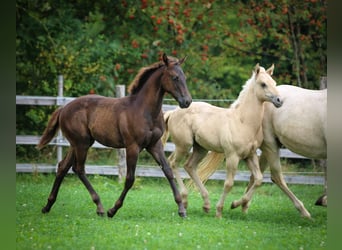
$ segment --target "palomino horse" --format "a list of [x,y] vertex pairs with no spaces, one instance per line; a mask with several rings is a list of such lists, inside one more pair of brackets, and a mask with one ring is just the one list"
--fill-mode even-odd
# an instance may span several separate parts
[[[289,85],[281,85],[276,88],[283,99],[283,106],[278,110],[268,103],[264,103],[265,107],[264,117],[262,125],[263,137],[263,141],[260,148],[262,151],[260,158],[260,168],[263,173],[269,164],[270,167],[272,180],[292,201],[303,217],[311,218],[310,214],[306,209],[301,201],[290,191],[284,179],[281,168],[279,153],[280,143],[292,151],[303,156],[314,159],[327,159],[327,142],[326,138],[327,126],[327,89],[321,90],[311,90]],[[199,165],[198,173],[202,181],[207,180],[214,172],[217,168],[219,163],[224,160],[224,155],[213,154],[211,152],[203,162],[213,161],[216,164]],[[252,175],[247,190],[253,186],[254,179]],[[243,203],[243,210],[247,211],[249,203]],[[232,202],[232,208],[239,206],[238,202]]]
[[243,201],[249,201],[254,189],[262,183],[262,175],[259,168],[258,159],[256,154],[256,150],[260,145],[261,139],[256,137],[262,136],[261,131],[262,119],[264,111],[263,102],[272,102],[276,107],[280,107],[282,104],[276,89],[276,83],[271,76],[273,72],[274,65],[266,71],[265,69],[257,64],[250,79],[246,83],[238,98],[238,105],[229,109],[217,107],[203,102],[193,102],[188,109],[184,110],[178,109],[164,114],[164,119],[166,123],[166,129],[163,140],[165,142],[170,134],[176,148],[169,158],[170,164],[181,189],[181,193],[184,205],[187,206],[187,199],[188,193],[179,174],[177,165],[189,152],[192,146],[193,151],[183,167],[196,184],[200,191],[204,202],[203,208],[207,213],[210,208],[208,193],[196,172],[197,165],[206,155],[208,151],[213,151],[222,153],[226,156],[227,176],[224,185],[224,189],[216,208],[216,216],[221,217],[225,198],[232,187],[234,182],[234,178],[238,164],[241,159],[246,159],[251,172],[254,177],[255,181],[252,188],[242,198]]
[[106,146],[116,148],[126,148],[127,173],[124,188],[120,196],[112,208],[107,211],[108,217],[113,217],[122,206],[126,195],[134,183],[136,166],[139,153],[145,148],[155,159],[169,181],[175,200],[178,205],[178,212],[180,216],[185,217],[186,213],[170,167],[165,156],[162,143],[160,139],[164,130],[164,124],[162,110],[162,103],[165,92],[170,93],[178,102],[181,108],[186,108],[191,104],[192,99],[187,88],[185,76],[180,65],[184,62],[185,58],[179,60],[175,58],[168,58],[164,53],[163,60],[141,69],[129,87],[130,96],[120,98],[111,98],[94,95],[80,97],[55,111],[50,120],[39,143],[38,148],[42,148],[52,139],[59,127],[70,143],[70,147],[68,153],[58,165],[58,169],[54,183],[46,205],[42,210],[43,214],[49,212],[56,199],[61,183],[71,166],[89,192],[93,201],[97,207],[97,214],[104,215],[104,209],[99,196],[93,188],[85,174],[85,163],[88,150],[95,140]]

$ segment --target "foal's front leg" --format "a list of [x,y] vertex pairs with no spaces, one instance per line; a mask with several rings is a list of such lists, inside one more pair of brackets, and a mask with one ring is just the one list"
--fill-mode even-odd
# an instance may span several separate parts
[[226,197],[232,188],[234,184],[234,179],[239,161],[239,157],[238,156],[234,154],[235,155],[226,156],[226,169],[227,167],[226,179],[225,179],[223,191],[218,202],[216,206],[216,217],[221,218],[225,200]]
[[257,156],[255,152],[252,156],[247,159],[247,164],[252,174],[250,184],[253,184],[249,186],[248,187],[245,194],[244,194],[240,200],[234,201],[232,202],[231,207],[231,208],[235,208],[241,205],[242,205],[243,211],[243,212],[247,212],[249,204],[250,201],[256,188],[260,186],[261,185],[263,180],[263,176],[259,167],[258,157]]
[[160,165],[163,172],[167,178],[170,184],[171,188],[173,192],[174,198],[178,206],[178,212],[179,216],[184,217],[186,217],[186,210],[183,203],[182,202],[181,196],[177,188],[174,178],[173,173],[170,167],[167,162],[163,148],[163,146],[161,140],[158,140],[157,143],[145,149],[154,157],[154,158],[158,164],[159,165]]
[[107,216],[109,217],[113,217],[122,206],[125,198],[128,192],[133,185],[135,180],[135,175],[136,165],[138,158],[138,157],[140,150],[138,146],[132,146],[128,148],[126,148],[126,162],[127,164],[126,177],[123,191],[122,192],[118,199],[115,203],[113,207],[107,211]]

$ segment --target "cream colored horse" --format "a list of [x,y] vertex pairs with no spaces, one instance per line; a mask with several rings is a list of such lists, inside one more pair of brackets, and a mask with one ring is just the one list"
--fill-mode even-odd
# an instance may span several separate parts
[[262,138],[261,128],[264,110],[263,102],[272,102],[276,107],[280,107],[282,104],[276,88],[276,83],[271,76],[273,72],[274,65],[267,70],[257,64],[250,79],[246,83],[237,100],[237,105],[229,109],[217,107],[206,103],[199,103],[193,102],[188,109],[177,109],[173,111],[165,113],[164,117],[166,124],[166,131],[164,135],[164,141],[166,141],[169,133],[176,147],[174,152],[170,155],[169,160],[174,173],[180,188],[184,205],[187,206],[187,200],[188,192],[179,174],[177,164],[193,149],[192,153],[185,163],[184,168],[196,184],[200,191],[204,202],[203,208],[207,213],[210,208],[210,204],[207,191],[197,174],[196,169],[199,162],[206,156],[208,151],[213,151],[224,154],[226,158],[227,174],[222,195],[216,207],[216,216],[221,217],[225,198],[233,186],[234,178],[238,164],[241,159],[245,159],[255,180],[248,191],[242,198],[243,201],[248,202],[253,194],[255,188],[261,184],[263,178],[259,166],[258,158],[256,154],[256,150],[260,145]]
[[[281,168],[279,153],[279,142],[292,151],[303,156],[314,159],[327,159],[327,143],[326,139],[327,125],[327,90],[310,90],[288,85],[279,85],[277,89],[283,101],[282,107],[278,110],[268,103],[264,103],[265,109],[262,129],[264,138],[261,147],[262,153],[260,157],[260,164],[261,172],[264,172],[268,165],[270,166],[272,181],[279,186],[282,191],[290,198],[294,205],[299,211],[303,217],[312,217],[303,204],[289,189],[284,179]],[[224,154],[210,153],[203,161],[200,165],[198,172],[201,180],[205,181],[214,173],[218,166],[218,164],[224,160]],[[243,210],[246,212],[249,206],[249,202],[241,204],[238,200],[232,203],[232,208],[242,205]],[[253,186],[253,175],[246,192]],[[324,196],[325,200],[326,203],[326,196]]]

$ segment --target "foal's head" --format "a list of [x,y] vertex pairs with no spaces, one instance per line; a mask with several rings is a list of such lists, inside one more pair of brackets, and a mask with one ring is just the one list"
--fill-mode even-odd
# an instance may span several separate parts
[[163,55],[163,59],[165,66],[161,81],[162,87],[165,91],[169,93],[176,99],[179,104],[180,108],[188,108],[192,101],[192,98],[188,90],[186,83],[186,78],[181,68],[181,64],[185,61],[186,57],[179,60],[174,58],[167,57],[165,53]]
[[253,76],[255,83],[255,88],[256,94],[261,101],[265,101],[272,102],[273,103],[275,107],[280,107],[283,103],[279,96],[278,92],[276,88],[276,83],[271,76],[272,76],[274,68],[274,67],[273,63],[270,68],[266,70],[262,67],[260,67],[258,63],[254,68]]

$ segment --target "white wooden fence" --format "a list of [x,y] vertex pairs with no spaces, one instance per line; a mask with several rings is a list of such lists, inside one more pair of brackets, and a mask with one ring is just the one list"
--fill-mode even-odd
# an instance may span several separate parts
[[[58,78],[59,87],[58,96],[56,97],[28,96],[16,96],[16,105],[53,105],[62,106],[76,98],[63,96],[63,77]],[[118,165],[108,166],[101,165],[101,166],[86,165],[86,171],[88,174],[117,175],[121,179],[125,173],[125,153],[123,149],[119,149],[118,154],[120,156]],[[292,173],[285,173],[284,177],[287,183],[300,184],[315,184],[324,185],[324,177],[323,173],[308,173],[304,174]],[[56,165],[39,164],[23,163],[25,164],[16,163],[16,172],[33,172],[54,173],[56,170]],[[164,175],[160,168],[153,166],[138,166],[136,172],[136,176],[159,177],[163,177]],[[69,146],[68,141],[63,137],[61,133],[57,133],[59,134],[48,144],[57,146],[57,163],[62,159],[62,147]],[[37,145],[39,141],[40,136],[24,135],[16,135],[16,145]],[[285,158],[306,158],[294,153],[287,149],[280,149],[280,157]],[[238,171],[238,172],[235,178],[236,181],[249,181],[250,173],[247,171]],[[225,180],[225,171],[221,170],[217,170],[209,179],[221,180]],[[173,143],[167,143],[163,149],[167,152],[173,152],[175,147]],[[174,105],[163,105],[163,111],[175,109]],[[270,175],[267,171],[264,175],[264,182],[271,182]],[[96,141],[92,147],[97,148],[108,148],[100,144]],[[117,93],[121,93],[119,96],[122,96],[122,88],[124,92],[124,86],[118,86]],[[186,172],[181,168],[181,174],[183,178],[189,178]]]

